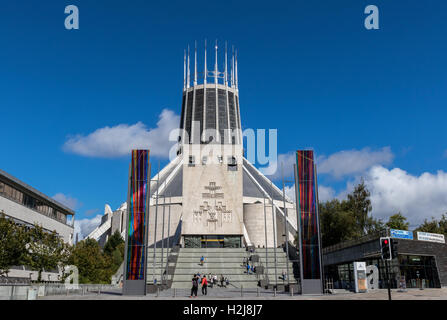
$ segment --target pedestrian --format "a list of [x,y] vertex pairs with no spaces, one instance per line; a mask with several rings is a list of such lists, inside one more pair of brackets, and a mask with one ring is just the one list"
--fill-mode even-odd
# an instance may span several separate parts
[[248,262],[246,267],[247,271],[247,274],[250,274],[250,265]]
[[193,275],[192,281],[192,285],[190,297],[191,299],[193,296],[197,297],[198,287],[198,279],[197,275]]
[[201,256],[200,261],[201,266],[203,266],[204,262],[204,256]]
[[216,284],[217,284],[218,280],[218,279],[217,275],[214,275],[213,278],[213,283]]
[[202,281],[202,295],[207,295],[207,288],[208,284],[206,276],[203,276]]
[[284,282],[286,279],[286,273],[284,269],[282,272],[282,278]]
[[220,280],[221,284],[221,287],[224,287],[224,283],[225,279],[223,275],[221,274]]
[[225,285],[226,283],[225,288],[229,285],[230,282],[228,277],[225,277]]

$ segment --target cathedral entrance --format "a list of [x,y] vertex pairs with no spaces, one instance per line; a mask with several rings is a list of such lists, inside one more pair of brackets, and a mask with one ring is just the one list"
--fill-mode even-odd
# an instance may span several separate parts
[[192,235],[188,236],[184,235],[184,247],[187,248],[242,248],[241,235]]

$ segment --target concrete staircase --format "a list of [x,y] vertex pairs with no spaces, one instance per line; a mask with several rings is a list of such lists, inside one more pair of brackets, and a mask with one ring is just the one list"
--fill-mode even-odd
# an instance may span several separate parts
[[[250,257],[250,253],[244,248],[183,248],[179,250],[174,275],[172,279],[172,288],[176,288],[187,289],[191,288],[191,279],[195,273],[217,275],[219,280],[221,275],[230,279],[230,288],[256,288],[259,281],[270,280],[270,284],[275,284],[274,253],[274,249],[271,248],[267,249],[267,268],[265,262],[265,249],[258,249],[253,254],[254,256],[258,255],[259,259],[254,258],[253,264],[261,271],[264,269],[266,273],[262,272],[257,272],[257,274],[247,274],[243,264],[244,258]],[[291,277],[291,283],[297,283],[293,277],[293,272],[292,263],[288,262],[285,254],[282,249],[277,249],[276,255],[277,263],[277,275],[281,278],[282,272],[288,266]],[[204,265],[200,266],[200,259],[203,254],[205,260]],[[278,286],[284,283],[278,278]]]
[[158,285],[164,285],[170,287],[173,277],[178,253],[175,249],[169,248],[163,248],[165,249],[157,248],[155,250],[155,261],[154,258],[154,248],[148,248],[147,263],[147,284],[150,285],[154,284],[154,279],[156,279]]
[[[299,282],[298,278],[300,274],[294,274],[293,263],[287,259],[287,255],[282,248],[266,248],[257,248],[254,254],[258,255],[260,261],[258,265],[262,265],[264,270],[263,275],[263,280],[262,284],[265,284],[271,287],[274,285],[286,285],[289,283],[292,285],[298,284]],[[283,271],[287,276],[287,270],[288,268],[289,280],[288,282],[287,279],[283,280],[282,275]],[[276,271],[275,268],[275,250],[276,252]]]

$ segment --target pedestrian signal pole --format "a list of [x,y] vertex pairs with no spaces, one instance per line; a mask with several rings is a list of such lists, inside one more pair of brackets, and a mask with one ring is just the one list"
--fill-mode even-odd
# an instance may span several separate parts
[[385,260],[386,278],[388,293],[388,297],[390,301],[392,300],[391,296],[390,283],[390,279],[388,267],[388,261],[392,260],[391,245],[390,237],[382,237],[380,238],[381,250],[381,254],[382,260]]

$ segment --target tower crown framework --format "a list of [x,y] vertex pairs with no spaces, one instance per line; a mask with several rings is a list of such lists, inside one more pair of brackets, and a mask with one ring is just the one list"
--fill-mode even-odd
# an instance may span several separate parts
[[[233,46],[230,61],[228,58],[228,46],[225,42],[223,57],[223,63],[220,61],[223,70],[219,70],[219,54],[220,48],[216,39],[214,47],[214,58],[215,60],[214,67],[210,69],[207,62],[208,49],[207,48],[207,41],[205,40],[203,55],[203,68],[201,72],[198,66],[198,54],[197,41],[195,42],[194,49],[194,66],[192,67],[191,47],[188,45],[184,52],[184,84],[183,89],[184,91],[199,84],[209,84],[207,83],[221,84],[233,89],[238,90],[238,64],[237,57],[238,53]],[[230,67],[228,69],[228,63],[230,63]]]
[[191,78],[191,51],[189,45],[184,52],[184,78],[182,108],[180,126],[182,130],[181,144],[207,144],[211,143],[226,144],[242,144],[241,123],[239,105],[238,72],[237,52],[232,46],[232,54],[229,69],[228,64],[228,46],[225,42],[223,60],[220,64],[223,68],[219,70],[219,45],[216,39],[214,47],[214,69],[209,69],[207,59],[208,52],[206,39],[204,45],[204,53],[203,72],[199,72],[197,42],[194,46],[194,61],[193,74]]

